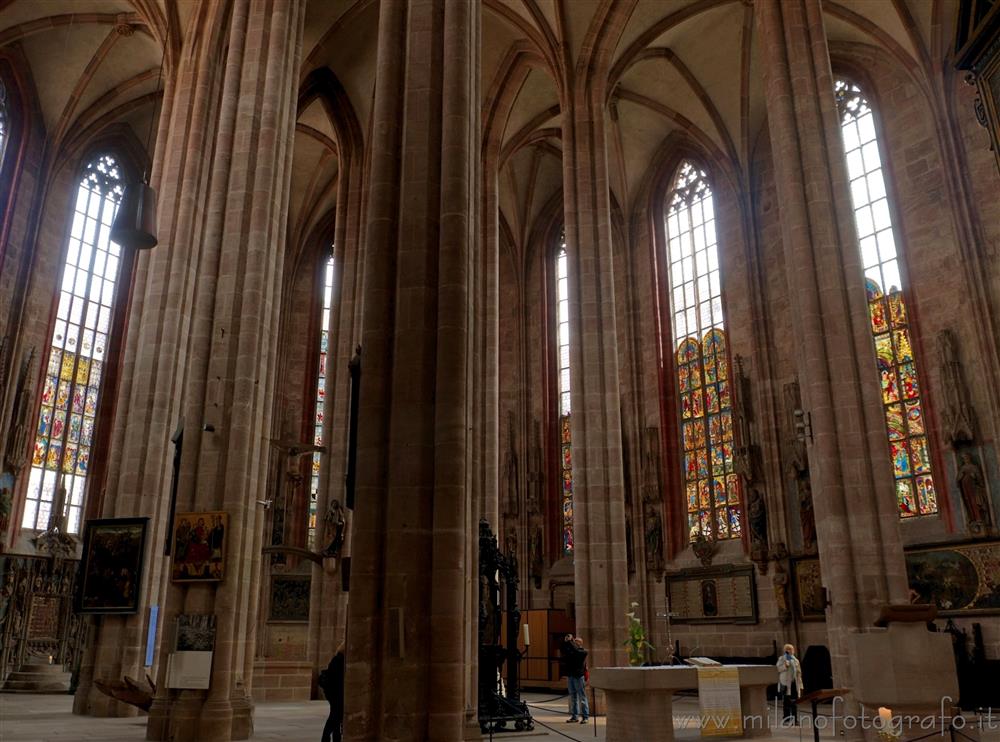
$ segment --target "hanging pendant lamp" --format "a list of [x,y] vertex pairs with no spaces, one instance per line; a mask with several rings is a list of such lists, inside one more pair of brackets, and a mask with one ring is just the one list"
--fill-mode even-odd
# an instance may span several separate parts
[[123,197],[110,232],[110,239],[122,246],[137,249],[148,249],[154,247],[159,243],[156,234],[156,192],[146,181],[125,187]]
[[[156,191],[149,185],[148,170],[144,173],[142,181],[134,185],[127,185],[124,189],[122,200],[111,228],[110,239],[121,246],[136,249],[147,249],[155,247],[158,243],[156,232]],[[169,24],[164,42],[155,92],[159,93],[162,80],[166,48],[169,41]],[[145,150],[152,160],[150,148],[154,123],[157,119],[156,112],[156,105],[154,100],[154,110],[150,117]]]

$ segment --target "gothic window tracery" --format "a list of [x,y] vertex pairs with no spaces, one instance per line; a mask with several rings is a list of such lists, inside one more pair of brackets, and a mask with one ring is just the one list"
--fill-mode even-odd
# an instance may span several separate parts
[[724,539],[740,537],[742,529],[740,481],[734,469],[734,448],[729,354],[723,307],[712,191],[704,171],[686,160],[681,166],[667,198],[666,223],[668,274],[682,451],[683,478],[689,538]]
[[[329,323],[332,304],[334,264],[332,253],[325,264],[323,276],[322,305],[317,375],[313,420],[314,445],[323,446],[324,439],[323,430],[327,383],[329,348]],[[310,546],[314,544],[317,521],[317,501],[320,483],[321,452],[313,452],[311,459],[308,522],[308,537]]]
[[890,208],[873,110],[857,85],[842,79],[835,82],[835,93],[840,115],[848,175],[863,268],[869,318],[880,379],[882,399],[900,518],[938,513],[938,504],[924,410],[924,396],[919,379],[897,248],[897,239]]
[[59,490],[65,488],[66,533],[79,534],[83,503],[103,379],[121,261],[120,246],[110,241],[110,229],[124,190],[122,168],[113,156],[105,154],[94,159],[86,166],[77,191],[67,249],[65,253],[55,321],[51,333],[22,527],[41,530],[47,528],[53,507],[59,502]]
[[560,528],[563,555],[573,554],[573,495],[571,417],[568,281],[568,262],[564,232],[560,237],[560,246],[555,258],[556,275],[556,324],[558,416],[560,511],[561,515]]

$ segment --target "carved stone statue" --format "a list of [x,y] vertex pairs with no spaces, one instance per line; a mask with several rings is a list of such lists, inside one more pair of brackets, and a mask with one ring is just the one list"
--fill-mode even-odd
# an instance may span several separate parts
[[811,489],[811,482],[807,471],[806,476],[797,478],[796,483],[798,490],[800,521],[804,552],[812,554],[817,551],[817,541],[815,515],[813,507],[813,499]]
[[816,537],[816,530],[807,447],[804,440],[797,434],[795,412],[802,408],[801,396],[798,380],[785,385],[783,392],[787,431],[785,445],[785,467],[792,479],[795,496],[798,502],[803,548],[805,553],[815,553],[817,548]]
[[540,422],[535,420],[532,427],[532,440],[528,452],[527,493],[527,510],[530,515],[538,515],[541,511],[541,501],[544,477],[542,460],[543,456],[541,441]]
[[744,479],[748,486],[754,482],[757,475],[754,458],[754,448],[751,431],[752,412],[748,402],[750,398],[750,386],[749,379],[744,370],[742,356],[737,355],[735,359],[735,376],[733,380],[734,392],[732,396],[732,414],[735,449],[734,454],[734,471]]
[[768,545],[767,518],[767,508],[763,493],[759,488],[751,487],[747,497],[748,521],[750,545],[750,557],[758,566],[762,574],[767,574],[769,552]]
[[973,442],[975,438],[975,414],[969,402],[969,390],[965,383],[958,354],[957,341],[953,332],[947,328],[938,333],[938,350],[941,378],[940,387],[943,391],[944,403],[942,407],[943,429],[946,440],[953,445]]
[[30,540],[39,554],[48,556],[57,562],[70,558],[75,554],[76,540],[65,532],[67,492],[65,487],[61,483],[57,489],[57,493],[50,512],[48,526],[46,530]]
[[645,505],[645,529],[646,559],[647,569],[653,573],[658,579],[662,576],[664,566],[663,557],[663,533],[662,522],[658,508],[650,502]]
[[512,525],[506,529],[505,544],[505,555],[512,557],[516,557],[517,547],[517,539],[516,528]]
[[992,517],[988,493],[984,476],[981,467],[971,454],[964,452],[960,455],[957,479],[970,531],[975,535],[985,535],[989,533],[992,523]]
[[660,464],[661,459],[659,431],[656,426],[646,427],[643,433],[642,474],[642,498],[644,503],[656,503],[662,501],[662,484]]
[[4,465],[16,477],[28,460],[33,425],[30,420],[30,410],[34,400],[32,380],[32,368],[36,349],[32,347],[22,365],[16,385],[12,408],[13,412],[10,426],[7,433],[7,443],[4,455]]
[[503,509],[504,515],[515,517],[519,514],[519,467],[514,428],[514,413],[508,412],[508,449],[506,455],[504,467],[504,474],[506,481],[505,499]]
[[790,623],[792,617],[791,606],[789,596],[789,576],[782,562],[776,562],[772,582],[779,621],[784,625]]
[[529,552],[529,563],[530,575],[534,582],[536,589],[541,589],[542,573],[544,568],[543,541],[542,529],[540,525],[536,525],[531,538]]
[[330,541],[321,554],[326,557],[339,557],[345,540],[346,522],[344,515],[344,509],[339,500],[334,499],[330,503],[324,521],[324,537]]

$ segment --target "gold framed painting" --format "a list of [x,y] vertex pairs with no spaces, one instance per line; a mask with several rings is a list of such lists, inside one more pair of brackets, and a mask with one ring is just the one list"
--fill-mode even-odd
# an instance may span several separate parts
[[225,572],[228,523],[228,513],[220,511],[177,513],[174,520],[171,578],[174,582],[215,582],[223,580]]

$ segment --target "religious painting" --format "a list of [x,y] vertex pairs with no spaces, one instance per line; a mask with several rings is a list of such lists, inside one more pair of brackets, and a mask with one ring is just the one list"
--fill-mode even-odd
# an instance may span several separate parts
[[911,602],[935,604],[942,616],[1000,613],[1000,582],[997,578],[1000,573],[1000,541],[937,548],[908,550],[905,554]]
[[274,575],[271,580],[270,621],[295,622],[308,622],[309,618],[311,578],[307,575],[282,576]]
[[77,612],[97,614],[114,613],[135,613],[138,609],[146,530],[148,518],[90,519],[85,525],[81,569],[80,587],[77,594]]
[[796,608],[799,618],[804,621],[810,621],[825,620],[825,606],[819,558],[801,559],[793,562],[795,597]]
[[172,564],[171,579],[175,582],[203,582],[220,581],[224,578],[228,517],[227,512],[217,512],[176,513],[174,524]]
[[669,609],[674,623],[757,623],[757,606],[753,570],[752,566],[725,566],[687,569],[665,575],[665,580]]

